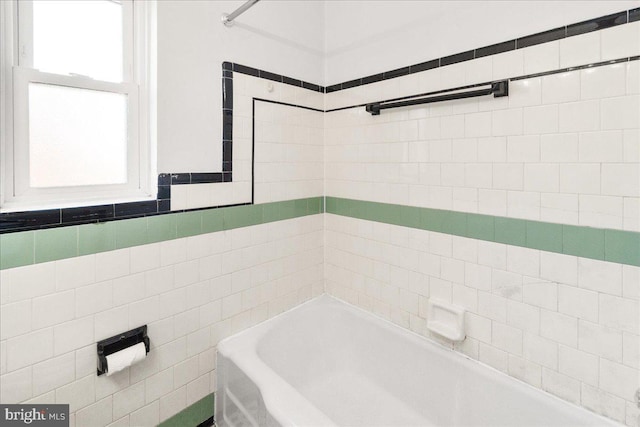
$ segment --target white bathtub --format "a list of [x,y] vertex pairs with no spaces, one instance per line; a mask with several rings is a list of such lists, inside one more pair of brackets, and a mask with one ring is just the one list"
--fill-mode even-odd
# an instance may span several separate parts
[[327,296],[322,296],[272,319],[224,340],[218,346],[216,410],[215,418],[218,427],[259,426],[551,426],[613,426],[617,424],[505,375],[357,308]]

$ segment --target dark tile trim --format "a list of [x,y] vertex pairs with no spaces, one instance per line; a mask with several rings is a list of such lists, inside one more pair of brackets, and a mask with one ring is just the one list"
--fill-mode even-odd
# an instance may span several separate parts
[[475,51],[471,50],[472,51],[468,51],[448,56],[440,58],[440,66],[452,65],[453,64],[474,59],[475,57]]
[[558,28],[535,34],[523,37],[516,39],[516,48],[519,49],[528,47],[561,39],[566,37],[566,26]]
[[[550,30],[491,45],[460,53],[424,62],[366,77],[336,84],[324,88],[324,93],[330,93],[358,86],[377,82],[384,79],[389,79],[461,62],[528,47],[594,31],[605,29],[610,27],[640,20],[640,7],[630,10],[599,17],[589,20],[564,26]],[[355,83],[360,80],[360,84]]]
[[[233,73],[236,72],[283,83],[321,93],[329,93],[444,66],[526,47],[640,20],[640,7],[601,17],[536,34],[417,64],[325,87],[267,71],[229,62],[222,62],[223,157],[222,172],[182,173],[163,173],[158,175],[158,199],[148,201],[84,207],[5,213],[0,214],[0,234],[4,233],[84,223],[88,223],[175,212],[170,210],[171,185],[186,185],[208,183],[232,182],[233,100]],[[519,80],[621,62],[639,60],[640,56],[615,60],[512,78],[508,80]],[[255,98],[259,101],[276,103],[318,111],[324,110]],[[364,106],[364,104],[323,111],[330,112]],[[437,94],[444,91],[437,91],[409,97]],[[405,97],[381,101],[386,102],[404,99]],[[486,84],[479,84],[458,88],[463,89]]]
[[614,26],[624,24],[628,22],[627,11],[621,12],[578,23],[567,26],[566,35],[568,37],[608,28]]
[[516,48],[516,40],[511,40],[509,41],[492,45],[481,48],[475,50],[475,58],[479,58],[483,57],[497,54],[517,49]]

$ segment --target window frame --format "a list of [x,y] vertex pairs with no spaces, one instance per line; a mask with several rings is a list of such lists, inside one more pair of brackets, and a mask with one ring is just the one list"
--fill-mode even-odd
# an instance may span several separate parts
[[[33,68],[32,39],[32,15],[28,12],[32,1],[12,0],[0,3],[0,18],[3,29],[0,36],[4,42],[0,44],[0,84],[3,94],[0,100],[1,117],[0,156],[2,163],[0,178],[0,212],[5,212],[150,200],[156,198],[157,189],[155,185],[156,119],[155,89],[156,85],[156,1],[117,0],[123,5],[123,82],[113,82],[98,80],[76,74],[67,75],[44,72]],[[89,185],[69,187],[34,188],[29,185],[29,83],[39,83],[83,89],[102,91],[127,95],[127,184]]]

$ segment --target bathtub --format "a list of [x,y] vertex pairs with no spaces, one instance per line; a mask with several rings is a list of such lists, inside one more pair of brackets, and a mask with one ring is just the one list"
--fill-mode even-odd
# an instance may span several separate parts
[[218,343],[217,365],[216,424],[220,427],[257,426],[501,426],[613,426],[618,424],[539,390],[355,307],[324,295]]

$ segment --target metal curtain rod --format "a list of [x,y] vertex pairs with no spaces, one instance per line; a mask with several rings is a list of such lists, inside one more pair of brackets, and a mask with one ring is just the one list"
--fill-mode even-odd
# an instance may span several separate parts
[[233,20],[250,8],[254,5],[261,0],[249,0],[233,12],[229,14],[224,13],[221,19],[224,25],[229,26],[233,26]]
[[508,96],[508,80],[504,80],[498,82],[492,83],[490,88],[458,93],[448,94],[424,98],[413,99],[404,101],[384,103],[379,102],[373,103],[366,104],[366,111],[371,113],[373,115],[379,115],[381,110],[436,102],[484,96],[493,94],[496,97]]

